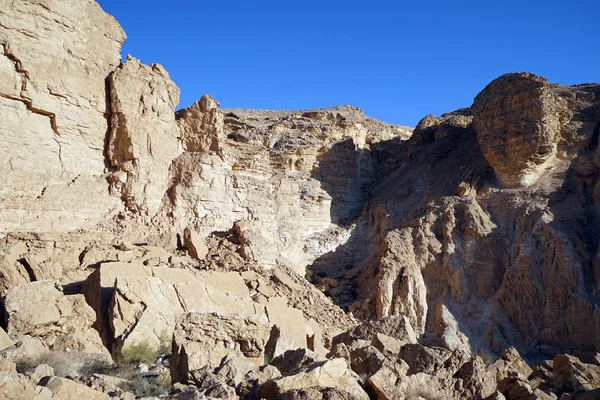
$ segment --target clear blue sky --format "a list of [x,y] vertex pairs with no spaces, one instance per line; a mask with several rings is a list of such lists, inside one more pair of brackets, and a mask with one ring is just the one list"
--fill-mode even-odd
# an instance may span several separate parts
[[174,0],[98,0],[104,10],[115,16],[129,35],[121,55],[131,54],[146,64],[162,63],[181,90],[181,107],[188,106],[205,93],[210,93],[225,107],[277,109],[301,109],[347,104],[358,106],[367,114],[387,122],[413,126],[428,113],[436,115],[470,105],[474,97],[489,81],[506,72],[527,71],[544,76],[552,82],[570,84],[600,81],[600,0],[504,0],[451,1],[261,0],[218,1]]

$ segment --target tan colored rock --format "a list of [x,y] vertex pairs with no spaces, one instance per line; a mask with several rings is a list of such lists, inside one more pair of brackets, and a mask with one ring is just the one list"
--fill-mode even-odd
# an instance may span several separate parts
[[288,350],[298,348],[307,347],[307,340],[306,325],[302,311],[291,307],[271,305],[266,307],[266,311],[270,324],[276,326],[279,332],[277,343],[272,356],[277,356]]
[[209,250],[205,243],[203,238],[196,232],[190,229],[186,229],[183,236],[184,238],[184,245],[188,250],[191,257],[199,260],[203,260],[207,255]]
[[110,344],[112,340],[112,335],[110,328],[108,310],[114,291],[114,284],[118,276],[151,276],[151,269],[139,263],[125,263],[115,262],[113,263],[101,263],[93,273],[88,276],[83,286],[82,291],[88,304],[92,307],[96,314],[96,321],[94,326],[98,331],[104,343]]
[[331,387],[339,389],[352,395],[356,398],[365,400],[369,398],[359,384],[356,375],[349,370],[344,359],[334,359],[315,363],[310,365],[303,371],[293,375],[285,376],[268,381],[260,386],[258,390],[258,395],[267,398],[274,397],[293,390],[311,387]]
[[522,379],[526,379],[531,375],[533,371],[526,361],[522,359],[519,353],[515,348],[512,347],[505,350],[501,355],[498,360],[488,366],[488,370],[495,375],[498,382],[514,373],[518,374]]
[[54,370],[51,366],[44,364],[40,364],[33,370],[29,376],[34,382],[39,383],[42,378],[55,376],[54,375]]
[[95,313],[87,304],[83,295],[75,295],[65,296],[57,289],[52,282],[40,281],[18,286],[3,293],[2,297],[8,321],[7,331],[10,335],[15,336],[29,335],[41,338],[50,349],[57,350],[71,350],[110,355],[100,339],[98,332],[92,326],[95,320]]
[[14,342],[6,332],[3,328],[0,328],[0,350],[3,350],[14,345]]
[[219,143],[219,136],[223,131],[223,123],[224,115],[216,109],[220,104],[209,95],[203,95],[200,100],[189,107],[178,112],[177,117],[179,127],[181,132],[183,145],[184,149],[189,152],[198,152],[207,153],[212,151],[216,152],[220,150]]
[[332,344],[344,343],[352,348],[361,347],[359,344],[355,345],[352,343],[357,342],[361,344],[370,345],[379,334],[387,335],[400,341],[403,345],[409,343],[414,343],[417,341],[415,333],[408,319],[403,316],[388,317],[372,322],[367,321],[333,338]]
[[370,386],[374,391],[377,396],[377,400],[383,400],[404,399],[404,393],[397,384],[398,376],[393,370],[387,367],[384,367],[367,379]]
[[103,176],[105,166],[104,143],[108,126],[106,118],[107,106],[105,79],[119,63],[121,45],[126,35],[113,17],[105,13],[97,3],[68,0],[59,2],[19,1],[3,5],[0,17],[0,104],[3,122],[0,132],[4,144],[0,150],[0,169],[3,174],[3,184],[0,190],[0,230],[8,231],[64,232],[95,225],[120,206],[119,201],[109,196],[106,180]]
[[[245,292],[235,290],[235,283],[242,280],[238,273],[218,273],[206,274],[201,277],[184,270],[176,270],[182,276],[178,277],[170,273],[172,269],[156,268],[152,270],[155,277],[125,276],[116,278],[114,289],[114,294],[109,311],[110,324],[115,341],[115,350],[121,351],[131,346],[144,343],[155,349],[170,344],[178,316],[192,312],[229,314],[236,313],[248,314],[265,313],[251,299],[245,287]],[[216,281],[232,282],[233,291],[224,285],[210,285]]]
[[52,377],[43,385],[52,391],[52,399],[71,400],[89,399],[90,400],[109,400],[110,398],[108,395],[94,390],[84,385],[65,378],[57,377]]
[[42,397],[38,398],[38,391],[35,383],[23,375],[19,374],[15,371],[0,370],[0,398],[8,400],[23,400],[27,399],[42,400]]
[[[554,381],[562,383],[567,388],[582,390],[591,390],[597,388],[600,384],[600,367],[595,365],[584,363],[576,357],[574,356],[564,354],[554,357],[552,371],[555,377]],[[557,388],[561,389],[565,388]]]
[[168,186],[168,174],[171,163],[178,155],[178,130],[175,120],[174,109],[179,102],[179,90],[170,79],[168,74],[161,65],[146,66],[128,55],[128,60],[110,75],[111,121],[111,129],[107,152],[111,165],[118,170],[111,175],[111,189],[114,194],[120,196],[131,211],[144,215],[155,215],[160,207]]
[[514,73],[504,75],[491,82],[475,99],[472,108],[474,117],[473,123],[483,153],[494,170],[501,185],[508,188],[529,186],[539,179],[545,168],[551,165],[557,152],[557,147],[561,134],[561,129],[573,116],[567,102],[556,94],[546,79],[532,74],[524,73]]
[[187,380],[192,372],[205,366],[216,367],[220,364],[221,360],[230,353],[238,353],[259,365],[264,364],[264,350],[270,335],[270,327],[266,316],[255,314],[211,314],[191,313],[183,316],[177,324],[173,336],[173,354],[171,360],[171,375],[173,382],[179,382]]

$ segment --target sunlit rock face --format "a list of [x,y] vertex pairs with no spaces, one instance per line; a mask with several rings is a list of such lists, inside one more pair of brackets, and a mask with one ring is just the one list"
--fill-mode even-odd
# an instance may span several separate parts
[[171,169],[169,196],[170,203],[165,206],[165,213],[171,217],[176,226],[194,225],[197,231],[205,235],[215,231],[228,231],[235,225],[245,249],[244,255],[269,267],[282,263],[303,274],[305,267],[322,254],[335,248],[348,238],[346,226],[359,214],[367,196],[368,185],[377,177],[370,147],[383,140],[410,136],[411,129],[385,124],[367,117],[358,108],[346,106],[328,109],[301,111],[221,110],[210,96],[204,96],[200,101],[177,114],[184,153],[174,160]]
[[474,127],[483,153],[495,172],[500,184],[508,188],[527,187],[536,182],[546,169],[552,165],[557,153],[557,145],[561,136],[561,129],[574,116],[566,100],[559,97],[546,79],[529,73],[514,73],[504,75],[491,82],[475,99],[472,107]]
[[62,232],[91,226],[99,222],[112,210],[120,208],[121,202],[109,194],[104,171],[106,165],[104,150],[108,126],[107,116],[110,112],[106,84],[107,76],[119,65],[121,45],[125,39],[125,34],[115,19],[104,12],[95,1],[2,1],[0,16],[0,108],[2,124],[0,124],[0,170],[3,174],[0,189],[0,231]]

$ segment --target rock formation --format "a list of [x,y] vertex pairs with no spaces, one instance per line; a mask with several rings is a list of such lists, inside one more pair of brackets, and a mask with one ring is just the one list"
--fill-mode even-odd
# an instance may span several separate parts
[[0,397],[12,399],[109,398],[128,399],[156,394],[162,398],[287,399],[520,399],[595,398],[600,383],[600,264],[598,219],[600,192],[600,84],[562,86],[530,73],[511,73],[495,79],[465,108],[436,117],[428,115],[413,129],[378,122],[351,106],[295,111],[224,109],[208,94],[188,108],[176,111],[180,91],[161,65],[145,66],[130,55],[120,64],[120,49],[126,34],[93,0],[0,0],[0,169],[4,178],[0,190],[0,300],[4,317],[0,329]]

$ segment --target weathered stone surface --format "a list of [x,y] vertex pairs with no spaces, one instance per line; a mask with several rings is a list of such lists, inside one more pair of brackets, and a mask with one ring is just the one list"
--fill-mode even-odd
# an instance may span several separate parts
[[270,327],[266,316],[257,314],[244,314],[190,313],[183,316],[177,324],[173,336],[173,353],[171,361],[171,375],[173,382],[179,382],[187,380],[192,372],[205,366],[217,367],[223,358],[230,353],[239,353],[259,365],[263,365],[265,347],[270,335]]
[[168,186],[168,172],[172,161],[178,154],[178,130],[175,120],[174,109],[179,102],[179,90],[170,79],[168,74],[161,65],[145,66],[131,56],[110,75],[111,119],[111,129],[107,152],[111,165],[118,170],[111,175],[111,191],[122,198],[128,208],[138,214],[153,216],[158,212]]
[[195,231],[187,228],[184,232],[184,244],[188,251],[190,256],[198,260],[203,260],[207,255],[209,250],[202,237]]
[[[168,268],[154,268],[152,272],[154,276],[119,276],[115,281],[113,298],[109,310],[109,318],[115,343],[115,350],[121,351],[133,345],[144,343],[155,349],[170,342],[178,316],[192,312],[229,314],[233,313],[250,314],[261,313],[262,308],[253,302],[244,286],[241,287],[245,292],[235,290],[236,283],[244,283],[238,273],[214,273],[197,276],[185,270],[179,270],[179,277]],[[218,281],[223,281],[223,285],[210,285]]]
[[112,334],[110,330],[109,316],[108,312],[110,303],[113,296],[115,280],[119,276],[152,276],[151,268],[144,266],[139,263],[127,263],[116,262],[112,263],[102,263],[86,280],[81,291],[85,296],[87,302],[96,313],[96,321],[94,326],[98,331],[103,341],[109,345],[112,343]]
[[18,286],[3,293],[2,298],[8,321],[7,333],[13,336],[29,335],[41,338],[50,349],[57,350],[69,350],[108,354],[100,339],[99,334],[92,326],[95,320],[95,315],[92,309],[86,303],[83,295],[74,295],[66,296],[57,289],[52,282],[40,281]]
[[[247,259],[271,266],[277,262],[285,264],[304,275],[303,267],[320,255],[348,237],[338,225],[344,217],[330,212],[332,197],[319,185],[319,165],[336,163],[332,168],[343,175],[331,180],[331,187],[344,198],[343,203],[352,209],[341,213],[357,213],[364,199],[361,187],[372,178],[372,159],[366,150],[361,160],[357,160],[355,153],[384,138],[408,136],[410,129],[381,124],[364,116],[360,110],[352,107],[339,107],[329,110],[289,112],[283,111],[218,110],[212,99],[205,97],[189,108],[178,112],[178,123],[182,131],[182,141],[187,151],[175,160],[171,172],[171,204],[168,210],[177,224],[184,228],[191,222],[202,236],[213,231],[227,231],[235,224],[243,254]],[[338,145],[337,155],[321,160],[327,147]],[[328,117],[314,119],[306,116],[315,114]],[[305,132],[306,138],[298,139],[298,132]],[[233,186],[226,182],[236,182]]]
[[34,382],[23,375],[17,373],[16,371],[0,370],[0,398],[8,400],[16,400],[33,399],[37,400],[38,390]]
[[348,369],[345,361],[341,359],[330,360],[312,363],[299,373],[278,378],[266,382],[259,387],[257,395],[267,398],[271,398],[293,390],[301,389],[315,386],[318,387],[332,387],[348,393],[355,398],[365,400],[369,398],[359,384],[356,375],[352,371]]
[[125,40],[125,35],[119,24],[94,1],[65,0],[60,2],[20,1],[4,3],[0,15],[0,105],[3,121],[0,131],[3,141],[0,151],[0,169],[3,174],[3,184],[0,190],[0,231],[15,231],[58,232],[93,226],[120,205],[118,200],[109,196],[107,184],[103,175],[105,166],[104,145],[108,125],[105,117],[107,110],[105,78],[119,64],[121,43]]
[[392,316],[372,322],[365,322],[333,338],[332,344],[335,345],[339,343],[343,343],[350,347],[353,347],[353,342],[358,341],[369,344],[380,334],[386,335],[398,340],[403,344],[416,342],[416,335],[408,319],[403,316]]
[[65,378],[57,377],[50,377],[44,384],[45,387],[51,390],[52,394],[52,399],[71,400],[89,399],[90,400],[109,400],[110,398],[108,395],[94,390],[84,385]]
[[2,350],[14,345],[14,341],[11,339],[3,328],[0,328],[0,350]]
[[572,118],[573,114],[567,105],[567,101],[556,94],[546,79],[529,73],[515,73],[504,75],[491,82],[475,99],[472,108],[474,117],[473,123],[482,152],[495,171],[499,182],[507,188],[531,186],[542,175],[544,168],[551,164],[557,152],[557,145],[561,136],[561,128]]

